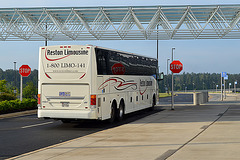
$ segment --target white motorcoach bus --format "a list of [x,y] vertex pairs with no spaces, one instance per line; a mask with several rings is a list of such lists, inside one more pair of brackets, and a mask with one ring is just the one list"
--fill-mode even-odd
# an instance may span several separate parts
[[48,118],[62,120],[63,122],[67,122],[71,120],[84,119],[89,119],[104,120],[108,119],[113,122],[116,119],[121,120],[125,114],[144,109],[154,107],[158,99],[158,86],[156,78],[158,64],[156,59],[125,52],[89,45],[70,45],[64,46],[60,45],[58,46],[48,46],[40,47],[39,54],[39,74],[38,93],[38,118]]

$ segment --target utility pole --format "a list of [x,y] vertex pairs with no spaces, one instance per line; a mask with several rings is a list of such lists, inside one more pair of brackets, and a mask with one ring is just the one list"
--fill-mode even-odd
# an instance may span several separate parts
[[223,82],[222,81],[223,73],[221,71],[221,101],[223,101]]
[[166,75],[167,81],[166,79],[167,83],[167,91],[169,95],[169,90],[170,90],[168,82],[168,73],[169,75],[168,71],[169,71],[168,67],[169,63],[168,62],[170,59],[168,57],[167,62],[167,77]]
[[47,36],[47,22],[46,25],[46,33],[45,42],[45,46],[47,46],[47,39],[48,41]]
[[17,83],[16,70],[16,63],[18,62],[14,62],[14,93],[16,97],[17,93],[17,89],[16,91],[17,87]]
[[[171,98],[172,96],[172,101],[171,110],[174,110],[174,79],[173,81],[174,75],[172,71],[172,93]],[[173,52],[175,49],[176,48],[172,48],[172,63],[173,61]]]
[[226,99],[226,82],[225,84],[226,81],[224,76],[224,99]]

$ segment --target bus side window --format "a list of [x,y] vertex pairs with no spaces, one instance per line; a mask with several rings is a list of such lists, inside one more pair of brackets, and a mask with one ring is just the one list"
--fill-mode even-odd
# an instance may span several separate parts
[[104,50],[98,50],[96,58],[97,58],[97,70],[99,75],[107,75],[107,63],[108,53],[103,51]]

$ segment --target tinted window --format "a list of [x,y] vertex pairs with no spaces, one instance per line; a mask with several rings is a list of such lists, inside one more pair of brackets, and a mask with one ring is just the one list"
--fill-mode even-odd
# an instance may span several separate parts
[[143,56],[134,55],[126,53],[119,52],[101,49],[96,48],[97,67],[98,73],[98,74],[103,75],[107,74],[110,75],[155,75],[157,72],[157,60],[152,58],[143,57]]

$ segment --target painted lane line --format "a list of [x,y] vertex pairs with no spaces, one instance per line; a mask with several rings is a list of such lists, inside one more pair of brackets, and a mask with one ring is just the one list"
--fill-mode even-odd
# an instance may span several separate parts
[[45,125],[53,123],[54,122],[48,122],[44,123],[32,125],[21,127],[22,129],[34,127],[38,126]]

